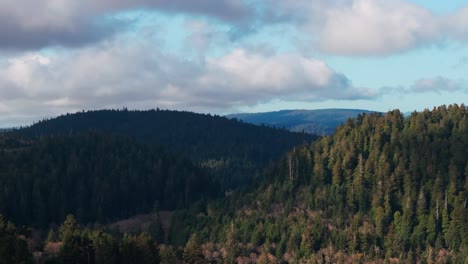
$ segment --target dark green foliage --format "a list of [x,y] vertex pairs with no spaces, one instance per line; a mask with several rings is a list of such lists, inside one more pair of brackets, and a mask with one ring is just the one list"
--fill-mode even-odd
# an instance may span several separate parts
[[[437,262],[452,261],[462,263],[468,259],[467,183],[468,131],[468,112],[464,106],[452,105],[414,113],[406,119],[398,110],[384,114],[362,114],[339,127],[334,135],[320,139],[311,146],[297,147],[289,153],[265,175],[263,183],[254,191],[247,193],[233,193],[223,206],[211,214],[208,224],[214,230],[218,224],[226,230],[229,222],[234,221],[239,228],[239,237],[242,243],[252,243],[259,246],[275,242],[275,255],[280,258],[285,253],[290,253],[296,259],[314,259],[320,256],[332,258],[331,250],[342,257],[348,256],[354,262],[363,258],[369,260],[388,258],[396,258],[413,263],[421,260]],[[274,229],[281,230],[281,236],[271,233],[267,227],[269,222],[274,222]],[[228,215],[232,217],[222,221],[218,220],[219,215]],[[220,236],[212,241],[224,241]]]
[[133,264],[148,263],[159,263],[159,253],[155,242],[151,238],[148,234],[143,233],[138,236],[127,235],[122,239],[121,246],[121,250],[119,262],[123,263]]
[[209,173],[186,160],[175,157],[156,147],[137,143],[133,140],[122,136],[107,135],[97,132],[91,132],[70,136],[48,137],[25,141],[21,145],[9,143],[0,148],[0,212],[17,223],[45,227],[54,222],[59,222],[69,213],[73,213],[80,222],[99,222],[104,223],[110,220],[127,217],[139,213],[150,211],[154,203],[158,201],[162,209],[167,210],[183,207],[203,198],[214,197],[220,193],[219,188],[210,177]]
[[201,264],[206,263],[206,262],[202,253],[201,244],[196,233],[191,236],[189,240],[188,240],[183,252],[183,259],[185,263],[190,264]]
[[74,216],[72,214],[68,214],[63,224],[60,226],[59,231],[59,237],[61,241],[66,241],[70,239],[74,236],[76,236],[79,231],[79,227]]
[[[55,263],[98,264],[154,264],[160,262],[158,246],[147,233],[142,233],[135,236],[126,234],[115,236],[109,234],[101,230],[95,230],[83,229],[76,221],[73,215],[68,215],[65,221],[60,227],[60,240],[57,242],[46,242],[44,255],[37,260],[47,263]],[[57,255],[47,251],[49,244],[60,244],[60,251]],[[12,263],[21,263],[19,262],[9,262]]]
[[[158,199],[145,192],[145,186],[149,184],[153,190],[162,190],[146,178],[141,179],[131,175],[143,175],[164,163],[165,172],[175,176],[181,167],[183,172],[198,172],[196,179],[204,180],[203,170],[157,151],[152,147],[139,145],[128,139],[122,143],[120,137],[102,137],[95,133],[66,137],[47,138],[32,140],[4,137],[1,163],[8,173],[1,169],[3,193],[2,201],[9,201],[14,206],[33,209],[19,213],[18,220],[50,214],[38,200],[54,201],[41,187],[52,185],[57,178],[68,194],[62,202],[87,200],[88,190],[96,188],[90,179],[102,179],[91,170],[102,165],[101,171],[111,171],[113,181],[101,181],[97,186],[108,186],[97,190],[102,194],[124,194],[125,199],[116,198],[128,214],[138,212],[132,207],[144,205],[141,210],[150,211],[153,204],[158,204],[162,208],[183,204],[192,206],[177,211],[173,217],[167,240],[173,246],[163,245],[157,251],[155,240],[161,239],[160,219],[154,217],[149,229],[151,234],[129,235],[111,235],[99,230],[86,230],[77,224],[83,212],[106,215],[109,204],[91,195],[99,210],[77,209],[78,217],[68,216],[58,231],[61,248],[58,256],[52,256],[48,261],[60,263],[172,263],[182,260],[186,263],[231,262],[237,257],[251,258],[260,263],[300,263],[304,262],[347,263],[393,262],[410,263],[466,263],[468,259],[468,212],[467,208],[468,184],[468,112],[464,106],[451,105],[413,114],[406,118],[398,111],[381,114],[360,115],[339,127],[333,136],[323,137],[312,145],[296,146],[269,169],[250,190],[243,189],[227,193],[223,198],[211,199],[197,182],[176,181],[185,177],[168,177],[174,184],[157,181],[176,194],[163,190],[161,196],[172,200]],[[19,238],[18,244],[25,256],[29,253],[18,229],[2,224],[9,240]],[[11,261],[14,243],[5,243],[0,232],[0,254],[5,254]],[[78,180],[83,171],[91,173],[92,177],[83,183]],[[42,180],[56,174],[74,175],[74,177],[55,177],[43,184]],[[198,202],[186,203],[189,194],[197,194]],[[135,195],[141,203],[125,203]],[[132,194],[122,191],[124,187],[138,192]],[[28,162],[34,156],[40,163]],[[10,197],[17,189],[30,191],[20,192]],[[50,188],[50,193],[57,193],[59,189]],[[49,244],[56,240],[52,232]],[[58,211],[66,211],[64,207],[57,206]],[[30,174],[42,177],[25,177]],[[108,165],[113,162],[122,166]],[[50,155],[57,152],[64,155]],[[72,205],[80,208],[79,203]],[[90,154],[92,159],[85,159]]]
[[47,234],[46,242],[55,242],[59,241],[59,238],[53,228],[52,227],[49,231],[48,236]]
[[296,145],[313,140],[317,137],[308,134],[294,133],[285,130],[266,127],[261,127],[218,116],[199,114],[187,112],[152,110],[148,111],[102,110],[68,114],[49,120],[45,120],[15,132],[20,134],[39,137],[53,135],[67,135],[92,130],[97,130],[130,136],[143,143],[154,143],[179,156],[182,155],[210,170],[221,184],[222,189],[229,189],[251,183],[256,173],[263,173],[263,169],[276,160],[286,151]]
[[26,238],[26,234],[22,230],[17,228],[11,223],[5,221],[2,215],[0,215],[0,264],[22,263],[26,264],[33,263],[32,255],[29,250],[27,245]]
[[227,230],[225,247],[227,255],[226,258],[226,262],[229,263],[235,263],[235,261],[239,253],[238,240],[236,230],[234,224],[235,223],[231,223],[228,230]]
[[163,264],[170,264],[177,263],[177,257],[175,252],[172,246],[162,245],[161,244],[159,251],[160,259],[160,263]]
[[94,263],[99,264],[108,264],[117,263],[120,259],[120,253],[119,250],[123,249],[119,245],[119,241],[111,235],[104,232],[100,230],[96,230],[90,233],[90,238],[88,238],[92,241],[92,245],[94,249]]

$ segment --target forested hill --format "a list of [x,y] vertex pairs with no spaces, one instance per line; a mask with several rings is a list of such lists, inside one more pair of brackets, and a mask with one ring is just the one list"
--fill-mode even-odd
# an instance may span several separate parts
[[[468,185],[468,112],[464,106],[450,105],[412,114],[406,118],[397,110],[383,114],[364,114],[341,125],[334,135],[320,139],[310,147],[297,148],[286,155],[280,163],[266,175],[264,185],[254,192],[233,194],[231,204],[214,205],[220,215],[212,213],[205,220],[209,228],[198,228],[190,232],[196,232],[207,241],[213,241],[213,236],[224,242],[224,234],[217,236],[221,229],[229,233],[226,246],[231,245],[233,237],[244,244],[253,243],[254,252],[271,260],[305,261],[335,263],[343,262],[360,263],[384,259],[409,263],[425,262],[430,263],[467,263],[468,257],[468,212],[467,207]],[[249,251],[249,247],[241,246],[235,251],[239,255]],[[223,215],[233,215],[231,219],[216,220]]]
[[232,114],[227,116],[229,118],[236,118],[246,122],[259,125],[263,124],[275,127],[285,128],[291,131],[303,132],[320,135],[329,135],[333,133],[338,125],[344,123],[349,118],[355,118],[358,114],[367,113],[372,113],[372,111],[356,109],[318,109],[316,110],[284,110],[271,112],[257,113]]
[[224,188],[235,187],[249,182],[254,174],[261,174],[270,163],[275,161],[294,146],[313,141],[316,136],[300,133],[292,133],[285,130],[253,125],[222,117],[188,112],[152,110],[148,111],[100,110],[63,115],[52,119],[39,122],[31,126],[19,130],[20,134],[39,137],[46,135],[67,135],[92,130],[98,130],[131,136],[141,142],[148,143],[156,143],[174,154],[185,156],[207,168],[218,178]]
[[140,213],[147,213],[153,210],[155,205],[164,210],[171,210],[188,206],[197,200],[215,198],[220,192],[219,187],[205,170],[195,166],[189,161],[178,158],[154,146],[137,143],[129,138],[94,132],[89,132],[70,136],[58,136],[51,138],[29,139],[0,135],[0,213],[16,223],[42,227],[46,227],[53,223],[61,223],[67,214],[72,213],[83,223],[95,222],[104,223],[110,220],[125,218]]
[[[50,252],[49,258],[64,263],[85,263],[105,259],[113,263],[123,262],[154,263],[158,259],[163,263],[293,263],[468,263],[468,110],[463,106],[451,105],[413,113],[406,118],[397,110],[382,114],[362,114],[340,126],[334,135],[324,137],[307,146],[297,146],[287,153],[264,174],[263,182],[249,190],[234,191],[225,197],[214,200],[207,196],[203,197],[207,203],[198,203],[188,210],[182,209],[175,212],[169,229],[162,230],[158,215],[150,225],[152,237],[160,244],[159,251],[149,235],[132,236],[100,230],[90,230],[79,227],[72,216],[67,217],[60,229],[58,237],[51,231],[43,249]],[[19,208],[31,208],[20,219],[42,219],[41,214],[55,215],[71,207],[81,219],[84,211],[99,215],[108,210],[126,210],[130,214],[154,200],[160,193],[160,186],[183,186],[184,190],[162,204],[166,206],[173,201],[182,202],[200,197],[192,182],[152,185],[165,178],[155,177],[136,179],[134,172],[153,172],[164,176],[166,171],[182,175],[167,179],[186,179],[187,172],[193,172],[195,182],[203,183],[204,176],[189,164],[162,158],[161,166],[156,166],[151,160],[158,160],[159,154],[148,145],[114,144],[117,139],[106,134],[102,137],[94,132],[76,136],[71,140],[63,136],[39,139],[41,147],[34,147],[28,139],[3,137],[4,150],[0,152],[2,169],[2,203],[12,204],[1,211],[10,214]],[[28,233],[9,224],[7,229],[0,215],[0,247],[0,257],[31,259],[24,237],[28,238]],[[77,170],[92,173],[85,177],[58,177],[63,174],[73,176]],[[49,185],[62,186],[73,199],[63,199],[63,191]],[[52,204],[54,210],[44,210],[39,201]],[[110,179],[95,176],[104,170]],[[51,249],[55,245],[62,245],[54,254]],[[60,164],[57,170],[49,164]],[[90,151],[97,154],[87,159]],[[33,155],[38,162],[29,162]],[[112,197],[120,202],[109,202]]]

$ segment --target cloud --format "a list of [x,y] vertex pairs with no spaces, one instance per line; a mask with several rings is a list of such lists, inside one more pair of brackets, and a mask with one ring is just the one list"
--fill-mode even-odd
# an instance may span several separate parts
[[33,49],[53,45],[75,46],[94,41],[105,37],[113,33],[116,29],[114,25],[110,24],[98,24],[96,16],[100,15],[104,10],[97,6],[90,5],[91,1],[85,0],[82,4],[75,1],[62,1],[46,0],[30,1],[24,0],[14,1],[0,0],[0,48],[5,49]]
[[[216,19],[225,22],[230,28],[229,36],[231,42],[237,42],[247,35],[255,35],[266,27],[277,24],[285,24],[308,35],[308,51],[315,49],[331,54],[351,56],[388,55],[427,45],[439,44],[447,40],[454,40],[465,43],[468,41],[468,6],[451,14],[445,15],[438,15],[419,5],[403,0],[386,1],[382,0],[271,0],[253,1],[231,0],[87,0],[78,1],[68,0],[20,0],[14,1],[0,0],[0,49],[30,50],[57,45],[69,47],[81,46],[112,37],[116,33],[130,28],[135,21],[124,17],[114,15],[136,10],[140,10],[197,15]],[[202,48],[207,45],[203,39],[203,28],[199,28],[194,40]],[[298,38],[304,38],[302,33]]]
[[205,74],[198,80],[202,87],[216,87],[222,91],[227,98],[237,98],[249,101],[251,105],[264,100],[268,101],[277,98],[298,101],[314,101],[322,99],[349,99],[373,97],[372,93],[364,89],[360,90],[353,87],[347,77],[332,70],[322,61],[293,54],[269,56],[261,53],[252,53],[243,49],[237,49],[220,58],[208,60]]
[[320,31],[320,37],[319,44],[321,49],[327,52],[348,55],[369,55],[388,54],[403,51],[421,45],[438,38],[439,32],[439,26],[435,17],[431,12],[419,6],[402,1],[364,0],[356,0],[351,5],[332,9],[327,12],[323,26]]
[[88,0],[77,1],[71,0],[38,0],[34,1],[24,0],[11,1],[7,0],[0,0],[0,49],[13,49],[17,50],[28,49],[32,50],[53,45],[76,46],[94,42],[108,37],[129,25],[131,21],[111,19],[108,16],[121,12],[137,9],[153,10],[165,12],[177,12],[200,15],[207,15],[231,23],[247,19],[252,16],[250,9],[242,1],[232,0],[194,0],[190,1],[180,0],[104,0],[100,1]]
[[447,18],[445,22],[445,26],[448,31],[448,33],[461,41],[468,41],[468,6],[466,6]]
[[[126,43],[125,39],[115,38],[101,44],[52,55],[45,55],[34,52],[9,59],[0,69],[0,83],[9,84],[0,86],[2,116],[7,116],[13,113],[28,116],[52,112],[56,114],[83,109],[118,107],[187,109],[195,111],[224,111],[243,106],[250,106],[275,99],[301,101],[314,101],[328,99],[369,99],[378,95],[372,90],[355,88],[346,76],[336,72],[322,61],[293,54],[269,55],[243,49],[236,49],[225,55],[200,62],[184,60],[174,55],[163,54],[152,48],[151,43]],[[2,97],[8,93],[8,98]]]
[[426,78],[420,79],[414,82],[410,89],[413,92],[421,93],[428,92],[452,92],[462,90],[467,90],[467,84],[460,80],[453,80],[443,77],[439,76],[432,78]]
[[[227,21],[234,22],[241,21],[252,17],[253,15],[251,9],[244,1],[234,0],[194,0],[190,1],[182,0],[140,0],[145,7],[167,10],[171,10],[177,12],[184,12],[203,15],[207,15]],[[120,0],[128,3],[132,3],[135,1],[129,0]]]
[[269,0],[272,20],[282,18],[284,23],[294,23],[296,27],[309,36],[308,43],[325,53],[348,56],[384,56],[409,50],[419,47],[443,43],[448,40],[456,41],[464,43],[468,40],[468,6],[448,15],[439,15],[420,5],[404,0],[387,1],[383,0],[289,0],[279,1]]
[[187,35],[184,42],[188,44],[186,51],[191,51],[197,54],[199,60],[204,60],[204,58],[208,52],[213,52],[217,49],[220,49],[228,47],[231,44],[227,33],[218,29],[204,20],[197,19],[195,20],[190,20],[186,21],[184,26],[187,33]]

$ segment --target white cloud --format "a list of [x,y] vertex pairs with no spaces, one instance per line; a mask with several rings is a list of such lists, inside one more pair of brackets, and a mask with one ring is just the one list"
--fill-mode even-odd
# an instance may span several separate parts
[[332,77],[336,74],[323,62],[318,60],[301,57],[298,55],[280,55],[268,56],[256,53],[251,53],[242,49],[238,49],[218,59],[212,59],[208,61],[207,72],[200,80],[202,85],[208,87],[224,87],[229,90],[240,91],[244,91],[248,93],[260,93],[285,95],[284,94],[306,93],[329,88],[333,89],[342,87],[335,87]]
[[[208,20],[204,19],[188,19],[185,23],[183,28],[187,31],[187,35],[185,39],[186,48],[185,52],[194,52],[197,56],[200,61],[204,60],[207,53],[212,52],[216,49],[220,50],[225,49],[231,44],[228,34],[225,30],[221,30],[217,27],[212,24],[210,24]],[[183,54],[187,57],[190,57],[190,54]]]
[[466,6],[458,11],[454,14],[452,15],[447,17],[445,25],[448,31],[448,34],[452,35],[462,41],[468,41],[468,6]]
[[391,1],[377,0],[356,0],[351,5],[332,9],[327,12],[319,41],[321,49],[328,52],[347,55],[388,54],[405,50],[424,44],[429,40],[437,39],[439,32],[439,25],[435,16],[429,11],[419,6],[398,0]]
[[55,45],[68,46],[77,46],[98,41],[111,36],[116,32],[125,29],[132,21],[109,19],[109,15],[138,9],[155,10],[163,12],[203,15],[211,17],[234,24],[252,17],[251,10],[244,2],[235,0],[113,0],[83,0],[79,1],[71,0],[37,0],[33,1],[27,0],[0,0],[0,49],[29,50]]
[[[231,41],[239,41],[235,37],[254,34],[264,26],[276,23],[284,23],[297,28],[309,36],[308,51],[315,48],[331,54],[360,56],[375,55],[387,55],[412,49],[420,46],[440,43],[447,39],[468,42],[468,6],[448,15],[436,15],[428,9],[407,0],[278,0],[247,1],[235,0],[90,0],[75,1],[71,0],[15,0],[0,0],[0,49],[30,50],[57,45],[74,47],[96,42],[111,37],[117,32],[127,29],[132,22],[122,17],[111,19],[108,15],[139,9],[171,13],[195,14],[224,21],[230,27]],[[201,52],[209,46],[208,40],[212,37],[207,23],[190,24],[192,32],[191,37],[194,47]]]
[[200,53],[204,54],[209,47],[211,42],[211,39],[213,34],[213,30],[207,22],[203,21],[190,21],[186,23],[186,27],[190,33],[187,40],[196,51]]
[[[119,37],[97,45],[70,52],[47,55],[32,53],[12,58],[0,68],[0,83],[9,83],[8,87],[2,85],[0,103],[4,106],[2,115],[20,114],[31,117],[38,113],[60,113],[82,109],[89,109],[125,106],[143,108],[152,108],[156,107],[202,111],[224,111],[242,106],[250,106],[276,99],[303,101],[313,101],[323,99],[347,99],[370,98],[377,96],[375,91],[355,88],[345,76],[334,71],[322,61],[293,54],[280,55],[276,54],[268,55],[242,49],[237,49],[218,58],[212,58],[202,62],[185,60],[177,57],[161,53],[152,48],[152,43],[129,43]],[[8,93],[10,98],[2,97]]]
[[439,76],[432,78],[426,78],[420,79],[414,82],[414,83],[411,87],[411,91],[420,93],[429,92],[451,92],[468,89],[466,83],[461,80],[453,80],[443,77]]
[[389,55],[428,45],[440,44],[448,40],[460,41],[464,44],[468,39],[468,6],[448,15],[439,15],[422,6],[406,0],[320,0],[291,0],[279,1],[269,0],[272,12],[278,17],[282,17],[286,23],[294,22],[300,30],[309,36],[309,42],[316,48],[326,53],[349,56],[364,56]]

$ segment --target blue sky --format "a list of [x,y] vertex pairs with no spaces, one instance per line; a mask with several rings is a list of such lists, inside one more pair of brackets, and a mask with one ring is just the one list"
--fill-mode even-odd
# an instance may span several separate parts
[[34,2],[19,0],[10,3],[0,2],[0,127],[25,125],[43,118],[84,109],[120,108],[141,109],[162,108],[221,114],[237,112],[258,112],[284,109],[355,108],[385,111],[397,108],[406,111],[420,110],[444,104],[465,103],[468,98],[468,7],[465,1],[383,0],[194,0],[103,0],[63,1],[39,0]]

